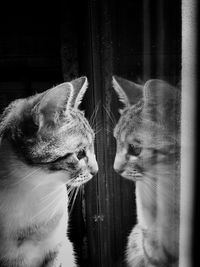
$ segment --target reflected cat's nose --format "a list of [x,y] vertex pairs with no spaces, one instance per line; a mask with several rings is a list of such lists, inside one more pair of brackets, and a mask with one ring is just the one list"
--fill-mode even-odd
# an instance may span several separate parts
[[121,174],[124,170],[122,166],[121,162],[120,162],[116,159],[115,159],[113,167],[116,173]]
[[114,163],[113,167],[116,173],[120,174],[125,170],[121,167],[123,166],[116,166]]
[[126,155],[125,151],[120,152],[122,153],[117,153],[115,157],[114,163],[113,167],[116,173],[117,172],[119,174],[121,174],[124,170],[124,168],[126,164],[125,155]]
[[114,169],[116,173],[121,174],[123,171],[123,169],[119,169],[115,168]]
[[93,176],[97,174],[98,170],[98,165],[96,161],[93,161],[93,162],[89,167],[91,175],[93,175]]

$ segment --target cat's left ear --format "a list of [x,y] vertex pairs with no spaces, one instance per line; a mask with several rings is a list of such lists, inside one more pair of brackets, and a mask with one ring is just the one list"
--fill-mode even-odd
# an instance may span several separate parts
[[88,82],[87,77],[82,77],[75,79],[70,82],[69,84],[71,85],[72,93],[72,100],[70,102],[70,106],[73,108],[78,109],[78,108],[82,101],[84,95],[86,91],[88,86]]

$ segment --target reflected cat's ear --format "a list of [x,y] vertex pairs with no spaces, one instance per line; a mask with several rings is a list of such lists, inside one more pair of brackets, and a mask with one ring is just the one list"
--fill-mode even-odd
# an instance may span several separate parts
[[59,117],[62,112],[68,110],[71,105],[72,99],[72,88],[71,84],[66,82],[59,85],[45,92],[39,103],[36,104],[33,110],[33,114],[35,114],[35,120],[39,127],[39,129],[43,127],[44,125],[48,126],[52,126],[55,125],[58,120]]
[[157,79],[154,79],[147,81],[144,86],[144,97],[145,105],[153,108],[155,104],[157,106],[161,106],[164,108],[171,106],[172,107],[178,100],[178,89],[175,87],[162,80]]
[[71,103],[70,103],[73,108],[77,109],[81,103],[84,95],[86,91],[88,86],[88,82],[87,77],[80,77],[70,82],[70,86],[71,84],[73,94]]
[[137,103],[143,96],[143,86],[135,83],[133,82],[117,76],[113,76],[112,81],[114,90],[115,90],[118,95],[119,99],[125,106],[125,108],[131,105],[133,105]]
[[180,108],[180,91],[175,87],[162,80],[157,79],[153,79],[146,82],[144,86],[144,112],[146,115],[151,117],[151,119],[168,124],[169,124],[168,127],[173,127],[174,123],[174,117],[179,118]]

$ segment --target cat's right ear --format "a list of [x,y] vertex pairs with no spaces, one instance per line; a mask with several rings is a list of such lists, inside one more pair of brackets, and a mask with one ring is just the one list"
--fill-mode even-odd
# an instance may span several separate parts
[[[119,98],[120,102],[122,102],[123,103],[125,108],[135,104],[143,97],[143,86],[135,83],[133,82],[117,76],[113,76],[112,79],[112,81],[113,87],[117,94]],[[123,110],[119,110],[120,114]]]

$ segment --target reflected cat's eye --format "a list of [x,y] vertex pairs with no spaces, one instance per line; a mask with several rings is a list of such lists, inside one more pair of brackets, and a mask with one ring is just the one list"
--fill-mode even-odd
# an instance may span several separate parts
[[135,146],[131,144],[129,144],[128,149],[128,154],[132,156],[139,156],[142,150],[143,149],[139,146]]
[[84,149],[82,150],[81,150],[77,153],[77,157],[79,161],[80,160],[85,157],[86,157],[86,153]]

